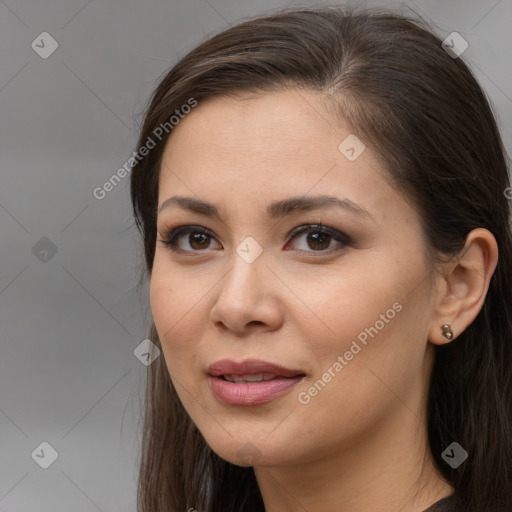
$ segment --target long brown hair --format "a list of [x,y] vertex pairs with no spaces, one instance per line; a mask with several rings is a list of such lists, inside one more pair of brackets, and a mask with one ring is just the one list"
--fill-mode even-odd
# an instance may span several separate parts
[[[454,58],[442,47],[441,41],[423,21],[386,11],[324,7],[291,9],[239,23],[206,40],[178,62],[160,82],[149,103],[138,142],[137,152],[173,113],[192,98],[199,102],[210,97],[242,91],[269,91],[287,88],[303,88],[323,93],[329,104],[383,158],[391,178],[418,209],[432,261],[456,254],[463,248],[467,234],[475,228],[486,228],[496,237],[500,258],[482,310],[472,324],[452,343],[438,347],[432,371],[428,400],[428,442],[438,470],[453,487],[468,511],[493,512],[512,509],[512,240],[510,228],[510,205],[504,192],[510,185],[505,152],[490,104],[462,57]],[[218,457],[208,446],[182,406],[169,376],[163,356],[148,367],[138,494],[139,512],[186,512],[189,508],[212,512],[263,512],[264,506],[252,468],[236,466]],[[141,281],[151,276],[155,247],[159,172],[164,145],[173,131],[169,130],[149,153],[135,163],[131,172],[131,197],[136,224],[142,238],[145,258]],[[455,470],[445,463],[440,454],[455,440],[469,453],[469,459]],[[160,348],[160,343],[153,323],[148,337]]]

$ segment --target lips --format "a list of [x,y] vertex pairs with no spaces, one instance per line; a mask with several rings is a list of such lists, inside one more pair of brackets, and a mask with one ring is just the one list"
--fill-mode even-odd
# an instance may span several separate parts
[[224,359],[216,362],[208,368],[207,373],[214,377],[231,377],[236,378],[245,377],[249,377],[248,381],[270,380],[276,377],[290,377],[303,376],[304,372],[300,370],[289,369],[262,360],[250,359],[241,362],[237,362],[228,359]]
[[210,384],[212,392],[219,401],[225,404],[238,406],[259,405],[270,401],[287,392],[300,382],[305,375],[304,371],[282,367],[262,360],[250,359],[240,362],[225,359],[212,364],[207,371],[210,377]]
[[230,382],[256,382],[267,381],[275,379],[278,375],[271,373],[259,373],[257,374],[250,374],[238,375],[234,374],[228,375],[222,375],[221,377]]

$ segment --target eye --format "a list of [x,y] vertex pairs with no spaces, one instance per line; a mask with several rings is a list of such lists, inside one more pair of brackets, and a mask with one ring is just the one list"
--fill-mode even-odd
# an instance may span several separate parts
[[[302,246],[297,249],[306,252],[321,252],[330,253],[341,249],[351,244],[351,239],[346,235],[333,228],[320,224],[314,225],[308,224],[299,227],[292,231],[289,236],[289,240],[300,239],[304,233],[307,235],[303,240]],[[338,247],[334,244],[331,242],[338,242]],[[308,251],[308,247],[313,250],[312,251]]]
[[[308,223],[293,230],[287,238],[287,244],[294,239],[300,239],[302,235],[306,234],[303,245],[297,249],[304,252],[319,252],[330,253],[341,249],[351,244],[352,240],[345,234],[330,227],[321,224],[312,225]],[[174,252],[189,253],[200,252],[211,248],[211,240],[215,238],[210,231],[200,226],[181,226],[171,229],[160,242]],[[332,243],[338,241],[338,247]],[[189,237],[183,238],[187,233]],[[313,251],[308,250],[309,247]]]
[[[181,226],[169,231],[161,242],[166,247],[175,252],[199,252],[209,248],[210,242],[213,237],[209,230],[199,226]],[[180,244],[180,239],[187,233],[188,237],[184,239],[184,243]],[[193,249],[191,250],[186,247],[187,243]]]

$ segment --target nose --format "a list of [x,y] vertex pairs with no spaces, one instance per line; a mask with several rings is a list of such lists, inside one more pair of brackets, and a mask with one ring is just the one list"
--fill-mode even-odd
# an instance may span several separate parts
[[268,263],[263,254],[250,264],[235,252],[231,268],[215,289],[217,294],[215,301],[210,312],[210,321],[219,329],[225,331],[231,331],[239,336],[246,335],[253,331],[263,332],[277,330],[282,324],[284,316],[282,302],[279,298],[279,281],[268,267]]

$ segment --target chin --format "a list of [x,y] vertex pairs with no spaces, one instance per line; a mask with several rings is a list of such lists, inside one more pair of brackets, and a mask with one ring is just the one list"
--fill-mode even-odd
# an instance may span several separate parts
[[289,463],[298,454],[290,452],[294,447],[285,447],[277,441],[269,442],[268,438],[262,437],[260,441],[256,436],[233,436],[223,433],[222,438],[212,436],[212,438],[204,436],[207,443],[212,450],[221,458],[232,464],[243,467],[258,466],[277,466]]

